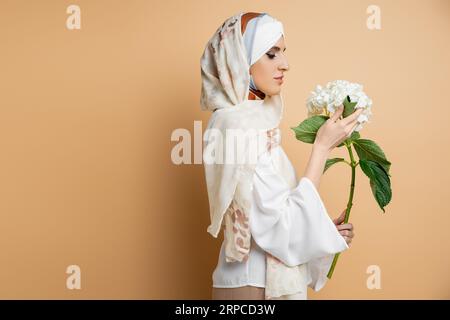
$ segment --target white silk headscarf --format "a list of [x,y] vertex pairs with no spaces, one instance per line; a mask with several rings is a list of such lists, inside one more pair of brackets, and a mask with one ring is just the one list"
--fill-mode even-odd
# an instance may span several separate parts
[[[209,121],[203,137],[204,143],[203,156],[210,208],[211,225],[207,229],[216,238],[221,227],[223,215],[230,204],[238,186],[239,178],[244,169],[249,169],[248,173],[251,175],[256,163],[209,163],[211,150],[220,150],[223,160],[230,151],[223,147],[227,145],[227,130],[245,130],[249,137],[246,147],[257,140],[258,145],[263,145],[266,131],[278,127],[282,116],[283,102],[281,94],[273,96],[266,95],[265,100],[249,100],[250,80],[248,57],[241,30],[241,17],[245,12],[240,12],[226,20],[216,31],[207,44],[200,60],[202,82],[200,103],[202,110],[214,111]],[[256,32],[259,36],[254,38],[259,42],[263,40],[263,36]],[[258,155],[264,148],[259,148]]]
[[[249,100],[250,80],[249,70],[251,65],[276,43],[283,32],[282,24],[266,14],[250,20],[250,32],[243,37],[241,30],[241,18],[244,12],[240,12],[226,20],[216,31],[207,44],[200,60],[202,84],[200,102],[202,110],[213,111],[204,134],[203,159],[210,211],[211,222],[207,229],[212,236],[217,237],[223,225],[225,234],[225,253],[227,262],[244,261],[248,258],[251,236],[248,222],[251,208],[251,200],[253,180],[256,164],[252,159],[257,159],[263,152],[267,152],[267,145],[271,139],[266,133],[278,128],[283,112],[283,100],[281,95],[265,95],[264,100]],[[266,299],[296,299],[296,294],[304,291],[304,267],[288,267],[270,254],[266,254]],[[226,162],[227,156],[235,151],[227,147],[229,142],[234,139],[231,130],[242,130],[246,134],[242,147],[245,152],[238,154],[235,162]],[[252,34],[248,41],[247,47],[243,39]],[[281,282],[290,284],[279,287]],[[251,147],[257,145],[256,150]]]
[[[277,20],[266,13],[261,13],[260,15],[252,19],[247,23],[245,31],[243,35],[243,39],[247,54],[247,61],[250,67],[256,62],[279,40],[281,36],[285,37],[282,23]],[[251,75],[250,76],[250,87],[254,90],[258,90]]]

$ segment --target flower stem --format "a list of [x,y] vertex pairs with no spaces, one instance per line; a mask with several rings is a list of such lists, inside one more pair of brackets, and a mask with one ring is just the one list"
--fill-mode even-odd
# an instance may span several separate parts
[[[355,183],[356,170],[355,169],[357,165],[357,164],[354,158],[351,146],[351,143],[344,142],[348,150],[351,161],[350,166],[351,164],[352,175],[351,179],[350,192],[346,210],[345,218],[344,219],[344,223],[348,223],[350,212],[353,204],[352,202],[354,193]],[[340,253],[337,253],[334,257],[332,264],[329,271],[327,275],[328,278],[331,279],[333,273]]]

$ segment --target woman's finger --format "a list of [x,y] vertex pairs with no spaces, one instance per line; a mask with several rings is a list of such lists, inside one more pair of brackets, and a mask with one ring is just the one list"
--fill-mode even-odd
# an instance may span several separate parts
[[360,123],[356,120],[350,124],[351,129],[349,133],[348,132],[347,137],[350,137],[351,135],[359,124]]
[[342,230],[338,232],[343,236],[344,236],[348,237],[353,238],[354,235],[352,231],[348,230]]
[[333,220],[334,224],[336,225],[340,225],[345,219],[345,214],[346,210],[344,208],[344,210],[339,217]]
[[363,110],[362,108],[358,108],[357,110],[352,113],[352,114],[345,118],[341,120],[342,124],[346,126],[352,122],[356,119],[357,119],[360,114],[361,114]]
[[351,223],[347,223],[345,224],[341,224],[337,226],[338,230],[353,230],[353,225]]
[[337,121],[342,113],[343,113],[344,108],[342,104],[335,112],[330,119],[333,122]]

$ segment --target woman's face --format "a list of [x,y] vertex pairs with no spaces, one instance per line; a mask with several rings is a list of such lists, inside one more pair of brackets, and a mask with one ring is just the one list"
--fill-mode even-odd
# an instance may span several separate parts
[[257,88],[261,91],[270,96],[279,94],[281,91],[281,87],[284,80],[283,77],[285,72],[288,71],[288,62],[284,52],[286,49],[283,36],[281,36],[277,43],[250,67],[250,73]]

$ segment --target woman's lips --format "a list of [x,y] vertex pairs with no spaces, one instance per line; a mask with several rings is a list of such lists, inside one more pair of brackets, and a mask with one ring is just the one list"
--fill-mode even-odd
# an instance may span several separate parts
[[283,82],[283,80],[284,76],[280,76],[282,77],[277,77],[273,78],[279,83],[282,84]]

